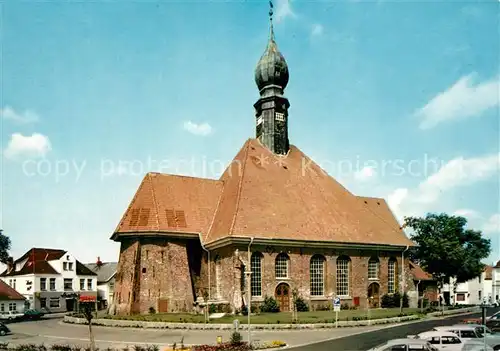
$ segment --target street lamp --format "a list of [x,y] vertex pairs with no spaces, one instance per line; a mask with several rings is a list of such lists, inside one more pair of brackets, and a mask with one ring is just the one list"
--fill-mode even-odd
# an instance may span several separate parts
[[488,308],[492,306],[487,305],[484,301],[483,301],[480,306],[482,311],[482,317],[481,322],[483,326],[483,334],[484,348],[486,351],[486,344],[487,346],[486,339],[487,335],[486,318],[486,313]]
[[247,319],[248,339],[248,343],[250,346],[251,342],[251,332],[250,328],[251,322],[250,323],[251,317],[251,276],[252,272],[250,271],[244,271],[248,278],[247,281],[248,282],[247,291],[248,296],[247,299]]

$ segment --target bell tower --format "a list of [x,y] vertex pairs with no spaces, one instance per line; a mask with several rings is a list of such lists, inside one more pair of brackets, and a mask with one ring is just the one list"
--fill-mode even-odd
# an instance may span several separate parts
[[274,153],[280,155],[286,155],[289,149],[288,128],[288,111],[290,104],[288,100],[284,96],[284,90],[288,84],[289,76],[288,66],[283,56],[279,51],[275,40],[273,26],[273,5],[270,0],[270,9],[269,13],[270,23],[270,31],[269,38],[265,52],[261,57],[255,70],[255,81],[259,90],[260,97],[254,105],[256,113],[256,137],[264,145]]

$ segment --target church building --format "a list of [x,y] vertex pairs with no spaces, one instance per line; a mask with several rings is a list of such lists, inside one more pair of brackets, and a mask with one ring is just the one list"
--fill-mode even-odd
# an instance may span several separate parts
[[414,244],[407,238],[384,199],[357,196],[350,192],[328,174],[298,148],[289,142],[288,125],[295,119],[289,112],[290,104],[284,93],[289,80],[288,66],[275,41],[271,18],[270,34],[266,49],[255,69],[255,80],[260,96],[255,105],[255,137],[247,140],[218,180],[157,173],[147,173],[111,238],[121,244],[113,302],[110,312],[119,315],[155,312],[190,312],[206,302],[217,305],[226,311],[236,312],[251,304],[259,304],[267,297],[275,297],[282,311],[289,311],[293,304],[293,293],[307,301],[312,309],[321,309],[331,304],[332,298],[339,297],[342,304],[378,307],[383,295],[407,291],[412,281],[406,250]]

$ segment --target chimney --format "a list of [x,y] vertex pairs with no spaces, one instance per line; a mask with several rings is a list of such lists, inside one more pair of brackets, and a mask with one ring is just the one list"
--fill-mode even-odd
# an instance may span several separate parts
[[9,257],[7,261],[7,273],[10,273],[14,268],[14,262],[13,257]]
[[96,267],[97,266],[99,268],[103,265],[102,260],[101,262],[100,257],[97,257]]

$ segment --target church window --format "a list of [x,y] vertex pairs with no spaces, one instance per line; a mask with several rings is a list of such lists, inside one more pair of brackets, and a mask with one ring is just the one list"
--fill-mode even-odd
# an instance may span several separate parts
[[220,299],[222,295],[222,288],[221,275],[222,277],[221,268],[221,260],[220,256],[216,256],[215,261],[215,268],[216,288],[216,297]]
[[262,124],[263,120],[263,119],[261,115],[257,120],[257,125],[258,125]]
[[258,252],[252,254],[251,259],[251,296],[258,296],[256,297],[262,296],[262,274],[261,270],[262,262],[262,254]]
[[324,274],[325,258],[320,255],[314,255],[310,261],[310,296],[324,296]]
[[388,293],[390,294],[395,293],[396,279],[396,271],[397,271],[396,267],[397,263],[395,259],[391,258],[388,263]]
[[368,263],[368,279],[371,280],[378,280],[379,278],[379,262],[378,258],[374,257],[371,257]]
[[347,256],[342,256],[337,259],[337,295],[342,296],[349,296],[350,280],[350,260]]
[[276,113],[275,116],[277,121],[284,121],[285,119],[285,117],[283,113]]
[[280,278],[288,278],[289,274],[288,270],[289,258],[287,254],[285,253],[281,253],[276,257],[275,264],[275,277],[279,279]]

